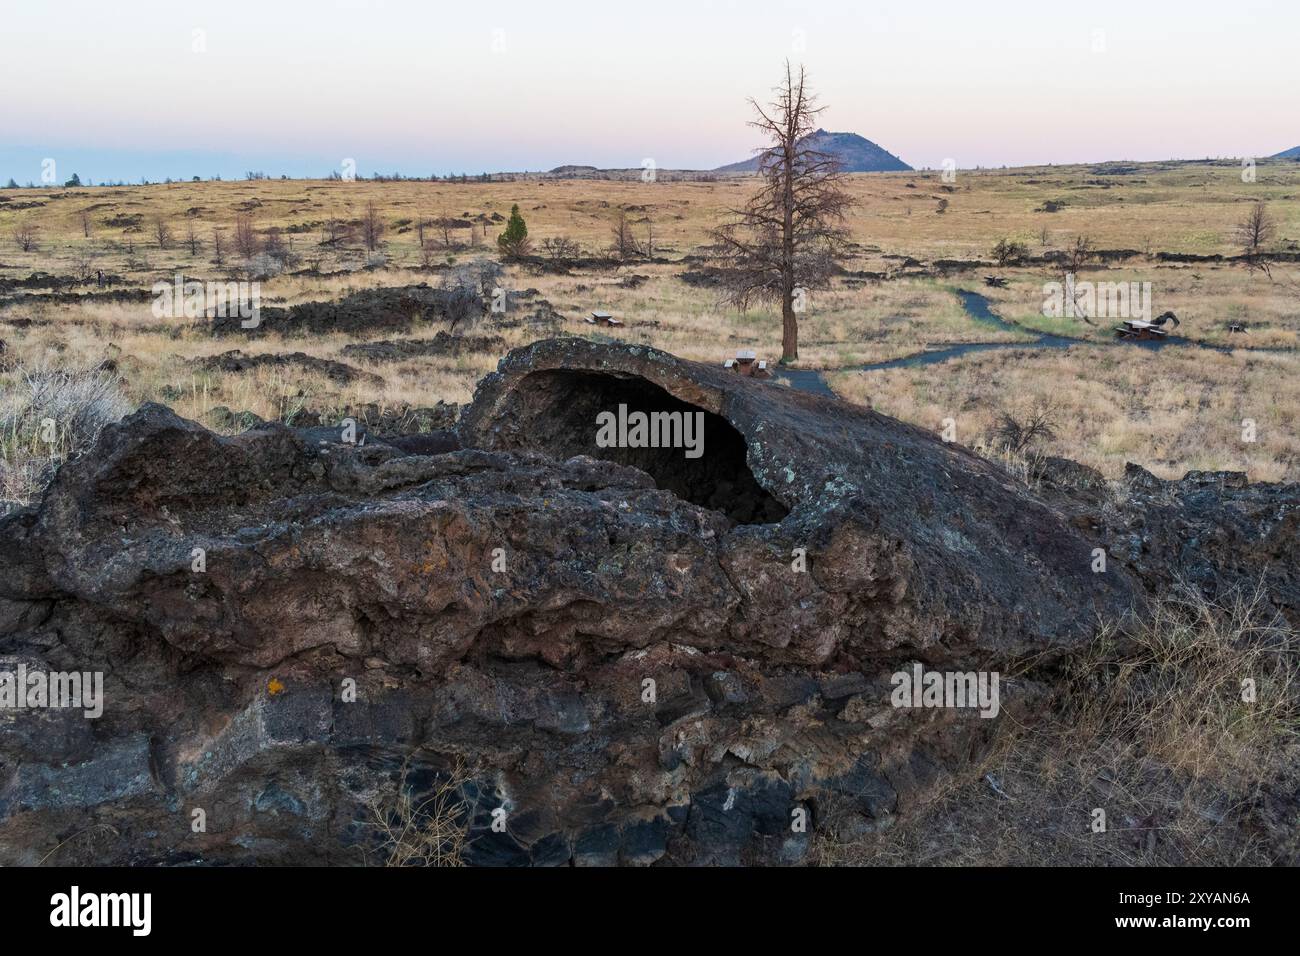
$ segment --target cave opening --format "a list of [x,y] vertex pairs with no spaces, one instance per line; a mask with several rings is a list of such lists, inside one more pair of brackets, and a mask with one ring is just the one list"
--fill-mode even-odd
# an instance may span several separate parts
[[[777,523],[788,514],[788,509],[759,484],[747,464],[745,439],[724,417],[681,400],[644,378],[575,370],[550,370],[529,374],[515,389],[513,413],[517,416],[517,427],[512,430],[516,446],[563,458],[581,454],[639,468],[653,477],[658,487],[692,503],[721,513],[737,524]],[[685,447],[633,447],[623,443],[603,448],[597,441],[600,413],[635,422],[638,411],[648,418],[657,413],[679,413],[678,423],[698,413],[703,415],[703,441],[697,458],[689,456]],[[684,431],[673,435],[693,437],[688,422]],[[662,414],[655,421],[666,421]]]

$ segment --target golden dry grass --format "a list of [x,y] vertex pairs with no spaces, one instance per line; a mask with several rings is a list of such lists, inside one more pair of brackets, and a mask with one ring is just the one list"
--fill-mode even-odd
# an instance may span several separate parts
[[[413,222],[421,217],[506,215],[517,202],[535,239],[564,234],[589,247],[609,245],[613,212],[626,206],[636,226],[644,216],[653,219],[656,242],[670,258],[701,244],[727,208],[742,204],[753,181],[733,178],[711,183],[532,179],[492,183],[237,181],[75,189],[44,188],[0,191],[11,203],[0,205],[0,235],[6,243],[5,264],[15,270],[50,269],[51,260],[69,262],[79,247],[100,248],[115,271],[126,261],[117,245],[130,240],[156,271],[166,274],[195,264],[180,242],[191,219],[206,243],[214,226],[230,232],[237,215],[247,211],[258,227],[288,229],[297,249],[312,258],[321,223],[332,218],[359,220],[369,202],[376,202],[387,225],[388,260],[413,267],[421,261]],[[1261,163],[1255,183],[1242,183],[1238,163],[1134,164],[1120,175],[1112,165],[1042,167],[958,172],[954,184],[943,183],[938,173],[855,174],[847,183],[859,205],[848,226],[867,259],[876,254],[906,254],[928,259],[985,257],[998,237],[1019,238],[1037,252],[1045,231],[1050,249],[1079,234],[1091,236],[1098,247],[1205,254],[1235,252],[1232,231],[1251,202],[1265,199],[1278,223],[1278,243],[1300,239],[1300,163]],[[7,239],[19,220],[39,227],[41,248],[32,253],[19,253]],[[176,241],[170,250],[155,249],[151,229],[156,216],[168,221]],[[140,227],[104,225],[111,216],[140,214]],[[93,235],[83,238],[80,214],[90,209]],[[1048,200],[1066,203],[1058,212],[1039,212]],[[489,246],[502,225],[496,223],[482,240]],[[45,203],[34,209],[6,209],[19,203]],[[949,201],[944,213],[937,212],[940,198]]]
[[[263,304],[280,306],[334,298],[366,288],[438,281],[438,268],[487,254],[512,204],[519,203],[534,240],[566,234],[592,252],[608,246],[614,213],[627,207],[638,237],[652,221],[660,261],[547,275],[512,266],[504,283],[514,289],[535,288],[563,314],[566,334],[592,335],[581,317],[594,308],[608,308],[628,323],[610,337],[652,345],[686,357],[715,363],[743,346],[774,359],[780,338],[779,316],[769,308],[742,313],[720,306],[710,289],[687,285],[679,277],[714,225],[753,188],[753,182],[533,181],[496,183],[260,181],[0,191],[0,278],[22,278],[36,271],[69,276],[86,250],[97,254],[94,265],[140,289],[183,273],[200,279],[225,277],[211,262],[211,230],[222,229],[229,247],[236,216],[247,211],[258,229],[280,228],[302,262],[324,274],[285,274],[262,280]],[[1300,340],[1300,266],[1278,264],[1272,278],[1237,265],[1160,263],[1155,252],[1232,255],[1234,227],[1254,200],[1264,198],[1277,224],[1274,250],[1300,249],[1300,163],[1261,163],[1256,183],[1242,183],[1237,163],[1049,167],[959,172],[951,185],[934,173],[854,175],[847,184],[861,204],[848,223],[857,250],[846,267],[888,279],[846,278],[815,292],[801,322],[801,366],[834,370],[900,357],[941,343],[1030,340],[1033,335],[974,322],[963,312],[954,288],[986,293],[1003,317],[1028,328],[1110,342],[1110,324],[1043,318],[1043,283],[1056,277],[1051,267],[1035,266],[897,277],[904,256],[922,261],[985,258],[998,238],[1019,238],[1035,255],[1064,247],[1074,235],[1089,235],[1097,248],[1128,248],[1140,254],[1087,278],[1152,282],[1155,311],[1176,310],[1184,337],[1236,345],[1294,347]],[[844,395],[930,428],[945,416],[959,419],[960,440],[974,442],[999,410],[1057,391],[1067,416],[1051,450],[1117,474],[1128,458],[1169,476],[1188,468],[1242,468],[1256,478],[1296,477],[1295,356],[1073,349],[1067,352],[992,352],[922,369],[832,376],[832,385]],[[368,402],[395,407],[466,401],[499,354],[358,365],[383,377],[384,385],[343,387],[294,368],[233,374],[196,373],[188,360],[239,346],[247,352],[298,351],[333,360],[351,339],[341,335],[214,340],[201,322],[158,323],[146,304],[61,304],[31,298],[0,308],[0,331],[10,364],[91,367],[108,357],[117,362],[132,400],[163,400],[200,421],[215,405],[275,418],[297,408],[338,409]],[[386,225],[381,266],[357,244],[334,251],[320,246],[326,219],[359,220],[372,201]],[[460,248],[431,252],[432,271],[422,259],[414,222],[446,215],[480,221],[473,247],[462,230]],[[39,229],[37,250],[22,253],[8,237],[20,221]],[[1260,440],[1248,448],[1231,439],[1243,416],[1259,420]],[[156,249],[151,226],[158,217],[170,224],[171,248]],[[182,240],[192,220],[205,247],[192,257]],[[1007,289],[986,289],[978,279],[987,270],[1009,278]],[[527,342],[528,330],[501,329],[506,348]],[[1250,335],[1227,337],[1228,320],[1247,322]],[[111,218],[134,215],[140,225],[107,225]],[[81,216],[90,211],[91,237],[82,236]],[[622,284],[632,275],[647,277],[633,289]]]
[[[907,825],[849,837],[846,828],[819,828],[818,860],[826,865],[1271,865],[1293,850],[1294,830],[1286,821],[1268,821],[1267,792],[1271,785],[1292,786],[1300,748],[1300,636],[1278,618],[1262,593],[1238,595],[1218,606],[1208,602],[1193,588],[1184,588],[1139,620],[1106,628],[1101,637],[1052,679],[1056,690],[1044,716],[1005,729],[991,754],[948,781]],[[1104,811],[1104,830],[1094,828],[1096,810]]]
[[[1181,477],[1187,470],[1240,470],[1254,480],[1300,480],[1300,379],[1296,356],[1167,347],[1161,351],[1102,345],[1035,351],[1012,349],[979,353],[929,367],[841,373],[831,376],[832,387],[843,396],[937,432],[946,418],[955,420],[957,441],[972,447],[985,441],[1003,412],[1018,418],[1037,405],[1053,405],[1056,436],[1038,447],[1039,452],[1077,459],[1114,479],[1122,475],[1126,461],[1137,462],[1162,477]],[[1243,441],[1243,420],[1255,421],[1254,442]]]

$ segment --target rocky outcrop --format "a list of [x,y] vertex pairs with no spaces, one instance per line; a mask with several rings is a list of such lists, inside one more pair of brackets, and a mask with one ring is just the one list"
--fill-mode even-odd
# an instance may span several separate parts
[[244,326],[246,320],[237,314],[214,317],[210,325],[215,336],[254,337],[269,333],[284,335],[326,334],[338,333],[364,337],[379,334],[409,331],[415,324],[448,321],[451,293],[422,283],[403,287],[365,289],[351,293],[336,301],[311,301],[288,307],[272,306],[260,308],[257,325],[250,328]]
[[349,344],[343,348],[342,354],[351,358],[375,362],[394,362],[429,356],[457,356],[501,350],[504,340],[498,335],[453,335],[440,330],[432,339],[401,339]]
[[1194,586],[1212,602],[1229,602],[1236,596],[1256,593],[1293,626],[1300,627],[1300,484],[1247,482],[1245,473],[1192,471],[1179,480],[1163,480],[1133,464],[1127,465],[1121,507],[1102,510],[1101,532],[1113,557],[1130,569],[1152,593],[1167,592],[1180,582]]
[[212,356],[201,357],[191,360],[193,367],[200,370],[227,373],[238,373],[267,368],[299,370],[323,376],[338,385],[348,385],[359,384],[371,386],[383,386],[382,377],[341,362],[315,357],[302,352],[286,353],[247,353],[235,348]]
[[[1131,606],[1134,592],[1125,574],[1099,575],[1091,571],[1093,543],[999,469],[958,445],[871,411],[741,378],[721,369],[678,360],[650,348],[599,346],[577,338],[541,342],[507,355],[498,372],[485,378],[460,424],[464,444],[482,448],[541,451],[559,457],[593,451],[597,412],[625,404],[632,409],[700,410],[705,416],[705,455],[693,462],[676,449],[606,449],[599,454],[645,471],[679,497],[727,515],[736,523],[780,522],[729,534],[724,558],[740,577],[780,591],[752,626],[793,635],[780,641],[809,640],[826,655],[921,651],[935,661],[997,653],[1013,655],[1066,647],[1088,638],[1096,614],[1119,616]],[[824,592],[840,596],[835,609],[807,602],[806,581],[825,583]],[[796,548],[806,548],[812,566],[806,580],[784,573]],[[824,612],[814,623],[810,608]]]
[[[0,519],[0,666],[104,673],[104,716],[91,721],[70,710],[0,711],[0,863],[31,863],[96,822],[105,824],[86,858],[103,863],[361,862],[383,854],[373,808],[400,785],[420,799],[453,778],[473,864],[798,862],[830,813],[863,831],[888,826],[986,743],[999,723],[963,709],[911,710],[890,706],[891,674],[913,666],[983,671],[1045,666],[1145,599],[1146,568],[1091,570],[1108,525],[1038,496],[971,452],[867,410],[732,375],[648,349],[560,339],[511,352],[461,416],[458,440],[407,448],[398,437],[267,424],[224,438],[152,404],[104,432],[93,452],[62,467],[39,505]],[[595,442],[597,412],[620,407],[703,415],[703,455],[689,459],[680,448],[600,448]],[[1002,685],[1002,712],[1028,717],[1044,693],[1033,672]]]

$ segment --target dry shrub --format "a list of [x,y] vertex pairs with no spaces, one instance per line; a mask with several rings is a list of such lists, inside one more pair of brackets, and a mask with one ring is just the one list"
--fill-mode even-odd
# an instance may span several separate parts
[[474,810],[465,800],[464,789],[470,779],[463,762],[458,758],[448,772],[439,779],[430,795],[417,801],[408,779],[409,763],[404,766],[394,791],[377,795],[369,804],[369,825],[377,839],[376,853],[385,867],[456,867],[464,865],[464,854],[469,842],[469,832]]
[[1039,487],[1048,456],[1042,449],[1032,448],[1017,451],[1001,443],[990,443],[986,441],[977,441],[971,449],[981,456],[995,462],[1021,482],[1031,488]]
[[[1094,643],[1055,674],[1034,676],[1057,684],[1052,704],[1030,724],[1004,726],[991,754],[949,779],[918,812],[887,831],[853,836],[840,828],[818,829],[817,860],[826,865],[1273,865],[1295,853],[1294,813],[1276,804],[1274,792],[1293,793],[1300,720],[1300,634],[1277,616],[1262,590],[1215,604],[1190,587],[1182,586],[1138,620],[1107,627]],[[1094,810],[1105,810],[1106,831],[1092,831]],[[1254,681],[1255,702],[1243,701],[1243,680]]]
[[9,371],[0,382],[0,508],[29,503],[45,487],[60,461],[93,445],[103,427],[131,412],[131,405],[122,392],[122,380],[115,374],[97,369],[20,368]]
[[1050,401],[1038,401],[1027,411],[1018,415],[1005,411],[1000,414],[990,437],[990,444],[1017,455],[1026,453],[1033,445],[1052,441],[1056,436],[1058,411]]
[[54,866],[92,866],[111,852],[115,844],[121,840],[121,831],[105,823],[96,823],[78,830],[58,843],[37,861],[36,866],[44,866],[47,862]]
[[478,259],[455,267],[443,275],[439,288],[446,294],[444,302],[449,329],[466,328],[474,325],[482,316],[492,301],[494,290],[503,280],[504,271],[499,263],[486,259]]
[[[1296,732],[1300,638],[1272,608],[1263,589],[1234,597],[1220,607],[1186,583],[1130,628],[1108,627],[1084,656],[1072,662],[1066,715],[1079,743],[1105,740],[1120,760],[1156,764],[1199,781],[1210,781],[1236,790],[1261,783],[1270,768],[1265,756]],[[1254,702],[1244,700],[1243,681],[1253,682]]]

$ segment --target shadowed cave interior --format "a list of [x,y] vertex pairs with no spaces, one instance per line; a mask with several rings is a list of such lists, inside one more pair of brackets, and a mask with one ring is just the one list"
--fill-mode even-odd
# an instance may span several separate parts
[[[720,512],[739,525],[780,522],[789,510],[758,483],[746,462],[747,447],[743,437],[725,418],[674,397],[664,389],[640,377],[567,370],[549,370],[528,375],[515,389],[511,408],[518,421],[518,446],[563,459],[581,454],[639,468],[653,477],[658,486],[691,503]],[[703,455],[688,459],[683,448],[597,447],[597,415],[607,411],[617,415],[621,404],[630,412],[704,412]]]

